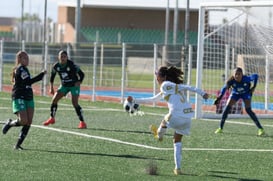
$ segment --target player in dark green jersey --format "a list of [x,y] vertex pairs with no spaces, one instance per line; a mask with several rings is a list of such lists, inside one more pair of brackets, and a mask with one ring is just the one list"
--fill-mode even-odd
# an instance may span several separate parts
[[17,142],[14,148],[20,150],[24,149],[21,146],[29,131],[32,121],[34,113],[34,108],[33,91],[31,85],[36,82],[41,80],[46,73],[46,71],[42,71],[41,73],[36,76],[32,78],[27,67],[29,63],[29,59],[28,54],[24,51],[19,51],[16,55],[16,61],[15,66],[11,74],[12,78],[11,80],[13,84],[12,95],[12,101],[13,113],[17,115],[17,119],[15,120],[9,119],[4,125],[2,129],[3,134],[6,134],[11,127],[16,126],[22,126],[22,128]]
[[[53,65],[52,72],[51,70],[50,85],[50,93],[55,95],[53,97],[51,106],[50,111],[50,118],[42,124],[46,126],[50,124],[54,124],[55,122],[55,116],[56,114],[58,101],[63,97],[69,92],[71,93],[72,97],[72,103],[79,118],[80,122],[78,126],[78,128],[83,129],[88,127],[84,121],[84,120],[81,106],[78,103],[79,96],[80,92],[80,85],[82,82],[84,78],[84,74],[80,68],[80,67],[75,64],[74,63],[74,62],[68,59],[68,55],[66,51],[62,50],[58,53],[58,57],[59,61]],[[56,93],[54,94],[54,88],[53,86],[55,77],[58,72],[58,74],[61,80],[61,84]]]

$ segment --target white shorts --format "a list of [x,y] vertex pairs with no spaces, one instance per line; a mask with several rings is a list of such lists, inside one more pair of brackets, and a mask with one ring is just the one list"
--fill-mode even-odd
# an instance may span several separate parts
[[187,118],[178,116],[175,116],[171,115],[173,116],[166,115],[165,119],[167,123],[167,127],[169,128],[173,128],[177,134],[184,135],[188,135],[190,134],[191,124],[192,121],[191,118]]

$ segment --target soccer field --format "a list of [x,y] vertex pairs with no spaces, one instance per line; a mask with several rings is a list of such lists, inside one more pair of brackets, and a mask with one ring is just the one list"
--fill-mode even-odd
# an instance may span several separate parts
[[[175,176],[172,171],[174,167],[172,138],[173,130],[169,129],[162,143],[154,139],[149,130],[149,124],[159,124],[163,116],[168,110],[164,108],[155,108],[142,106],[141,110],[145,112],[144,116],[130,116],[125,113],[121,104],[102,102],[93,102],[86,100],[79,100],[83,109],[88,128],[83,130],[77,129],[78,119],[69,99],[62,99],[59,104],[55,124],[48,127],[42,126],[42,122],[49,117],[50,101],[52,97],[45,97],[35,96],[35,113],[32,126],[28,136],[22,146],[26,149],[22,151],[13,151],[13,146],[16,142],[20,128],[14,127],[5,135],[1,134],[0,139],[1,160],[0,169],[1,180],[9,181],[34,180],[69,180],[73,181],[86,180],[168,180],[255,180],[273,180],[272,172],[273,168],[272,162],[273,152],[273,120],[265,119],[261,120],[267,134],[263,137],[256,137],[257,129],[250,119],[228,119],[223,134],[217,135],[213,134],[219,123],[219,120],[193,120],[191,135],[183,137],[183,157],[182,170],[185,175]],[[12,114],[10,94],[0,92],[0,102],[1,124],[7,119],[16,117]],[[158,170],[158,175],[154,176],[145,173],[150,162],[156,163]]]

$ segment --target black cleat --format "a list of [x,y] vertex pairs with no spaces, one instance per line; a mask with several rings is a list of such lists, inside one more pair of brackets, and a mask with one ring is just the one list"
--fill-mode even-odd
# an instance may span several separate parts
[[2,129],[2,133],[5,134],[6,134],[11,127],[10,123],[11,123],[12,120],[10,119],[8,120],[7,121],[4,125]]

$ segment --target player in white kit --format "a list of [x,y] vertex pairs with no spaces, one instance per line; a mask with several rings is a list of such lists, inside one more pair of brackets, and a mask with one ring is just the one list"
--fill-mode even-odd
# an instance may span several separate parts
[[162,98],[166,101],[169,109],[169,113],[165,116],[158,128],[154,125],[151,125],[150,129],[158,140],[162,142],[163,137],[167,130],[167,128],[172,128],[175,130],[173,138],[174,150],[174,159],[175,165],[174,174],[178,175],[182,174],[181,168],[182,156],[182,139],[183,135],[189,135],[191,126],[191,119],[194,115],[191,104],[186,100],[185,91],[195,92],[200,95],[205,99],[208,99],[208,94],[202,90],[188,85],[183,84],[183,72],[179,69],[173,66],[169,67],[165,66],[161,66],[155,74],[159,85],[160,85],[160,93],[152,97],[148,98],[141,98],[133,99],[132,102],[138,104],[151,102],[159,100]]

